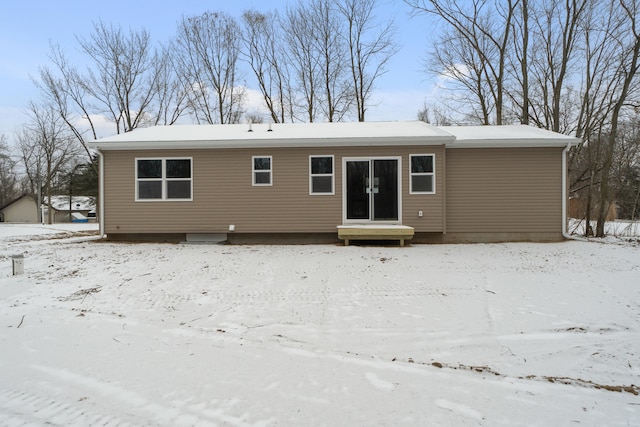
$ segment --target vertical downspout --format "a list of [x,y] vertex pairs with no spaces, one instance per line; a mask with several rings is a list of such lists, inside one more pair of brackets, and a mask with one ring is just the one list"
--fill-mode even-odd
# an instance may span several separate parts
[[104,157],[102,152],[98,147],[97,152],[99,156],[99,233],[101,238],[105,238],[104,225],[104,211],[105,207],[104,202]]
[[446,188],[446,173],[447,175],[446,166],[446,152],[447,148],[445,143],[442,146],[442,153],[441,168],[442,172],[440,175],[440,180],[442,187],[441,193],[442,195],[442,233],[445,234],[447,233],[447,224],[446,217],[447,219],[446,198],[447,193]]
[[569,235],[567,227],[568,221],[568,206],[567,208],[568,200],[568,171],[567,154],[571,146],[571,142],[562,150],[562,236],[566,239],[573,239],[572,235]]

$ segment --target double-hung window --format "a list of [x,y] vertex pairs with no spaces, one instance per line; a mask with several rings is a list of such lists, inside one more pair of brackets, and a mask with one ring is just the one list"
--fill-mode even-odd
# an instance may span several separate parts
[[326,156],[310,156],[310,176],[309,183],[311,195],[334,195],[334,158],[331,154]]
[[136,200],[140,201],[169,200],[192,200],[192,158],[157,158],[149,159],[145,158],[143,159],[136,159]]
[[252,156],[252,186],[272,186],[272,156]]
[[414,155],[410,155],[410,194],[435,194],[435,154],[416,154]]

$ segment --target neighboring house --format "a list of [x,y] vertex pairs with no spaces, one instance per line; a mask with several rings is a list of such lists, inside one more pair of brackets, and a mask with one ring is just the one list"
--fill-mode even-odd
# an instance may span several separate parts
[[366,122],[362,123],[314,123],[242,125],[180,125],[140,129],[89,143],[101,155],[102,232],[112,239],[147,239],[182,240],[190,236],[215,235],[234,243],[288,241],[322,242],[338,240],[337,227],[348,226],[373,232],[379,229],[410,228],[416,242],[559,241],[566,231],[566,151],[578,139],[528,126],[435,127],[422,122]]
[[[86,196],[73,196],[71,200],[71,205],[69,202],[69,196],[51,196],[51,207],[53,211],[53,222],[56,223],[83,222],[88,222],[89,219],[95,220],[95,209],[96,209],[94,197]],[[47,219],[47,207],[45,206],[44,211],[44,218]],[[45,204],[46,206],[46,197],[45,199]]]
[[[569,218],[586,219],[587,201],[585,198],[577,197],[569,197],[568,214]],[[605,220],[610,221],[616,220],[618,217],[618,207],[615,203],[611,203],[608,208]],[[598,215],[597,208],[599,203],[596,200],[591,207],[590,212],[590,216],[592,220],[596,220]]]
[[0,207],[0,222],[15,223],[36,223],[40,222],[38,217],[39,213],[36,199],[32,196],[24,194],[3,206]]
[[[69,216],[70,209],[68,196],[52,196],[52,223],[85,222],[96,219],[95,210],[95,198],[86,196],[75,196],[72,198],[71,211],[71,220]],[[32,196],[25,194],[0,208],[0,222],[15,223],[38,223],[44,220],[44,222],[48,221],[48,216],[47,199],[45,198],[43,204],[43,208],[42,219],[39,218],[39,211],[36,199]]]

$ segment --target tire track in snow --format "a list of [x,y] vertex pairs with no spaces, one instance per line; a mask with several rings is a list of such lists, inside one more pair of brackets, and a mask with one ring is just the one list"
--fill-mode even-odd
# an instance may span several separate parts
[[470,418],[477,421],[482,421],[484,417],[483,417],[481,413],[465,405],[457,403],[444,399],[436,399],[434,403],[439,407],[456,413],[465,417]]
[[100,413],[93,408],[87,406],[83,399],[79,401],[61,401],[50,394],[40,394],[36,392],[14,389],[0,390],[0,425],[21,426],[44,425],[99,425],[107,427],[132,427],[136,425],[125,421],[111,414]]

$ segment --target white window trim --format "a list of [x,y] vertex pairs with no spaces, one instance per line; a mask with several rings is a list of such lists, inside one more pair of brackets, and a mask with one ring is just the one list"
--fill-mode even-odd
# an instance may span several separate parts
[[[135,202],[188,202],[193,201],[193,157],[141,157],[134,160],[135,176]],[[190,160],[190,178],[175,178],[167,179],[166,174],[166,160]],[[162,163],[162,178],[138,178],[138,160],[160,160]],[[138,183],[142,181],[162,181],[162,194],[161,198],[154,199],[150,198],[139,198],[139,187]],[[190,198],[167,198],[167,181],[190,181]]]
[[[251,162],[252,174],[252,186],[258,186],[262,187],[273,186],[273,160],[272,156],[268,155],[259,155],[257,156],[252,156]],[[270,170],[255,170],[255,158],[268,158],[270,161]],[[270,181],[268,184],[260,183],[256,183],[256,172],[269,172]]]
[[[309,195],[320,196],[326,196],[335,195],[335,160],[334,155],[309,155]],[[328,174],[312,174],[312,159],[317,158],[324,158],[326,157],[330,157],[332,161],[332,173]],[[331,192],[313,192],[313,177],[331,177],[332,180],[331,185]]]
[[[423,194],[427,195],[430,194],[436,194],[436,158],[435,153],[427,153],[425,154],[410,154],[408,169],[409,171],[409,187],[410,189],[409,194],[414,194],[418,195]],[[412,173],[411,166],[412,168],[412,157],[433,157],[433,172],[429,173]],[[429,192],[425,191],[413,191],[413,183],[412,176],[432,176],[433,190]]]

